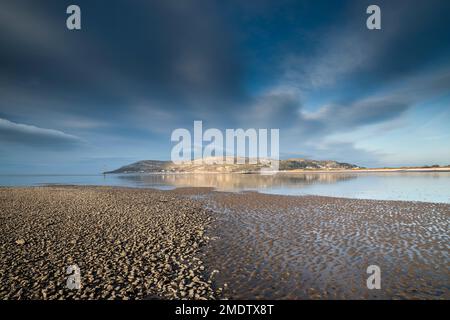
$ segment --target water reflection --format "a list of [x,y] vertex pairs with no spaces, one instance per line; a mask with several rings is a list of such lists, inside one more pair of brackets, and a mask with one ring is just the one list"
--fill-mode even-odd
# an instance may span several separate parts
[[154,186],[163,185],[177,187],[210,187],[220,191],[231,191],[254,190],[269,189],[282,187],[285,188],[301,188],[313,184],[332,184],[357,178],[357,174],[286,174],[280,173],[273,175],[247,174],[173,174],[161,175],[157,174],[139,175],[122,175],[118,177],[127,181],[126,184],[132,184]]
[[0,186],[29,186],[55,184],[72,185],[100,185],[134,187],[148,187],[162,189],[171,189],[179,187],[211,187],[221,191],[240,191],[247,190],[286,195],[303,195],[307,194],[351,198],[389,200],[401,200],[450,203],[450,172],[351,172],[349,173],[280,173],[273,175],[245,174],[145,174],[99,175],[0,175]]
[[248,190],[266,193],[289,195],[315,195],[352,198],[388,200],[398,200],[431,202],[450,203],[450,172],[377,172],[363,173],[280,173],[273,175],[245,174],[177,174],[159,175],[155,174],[137,175],[122,175],[111,178],[117,180],[114,184],[145,187],[153,187],[165,189],[180,187],[211,187],[221,191],[239,191]]

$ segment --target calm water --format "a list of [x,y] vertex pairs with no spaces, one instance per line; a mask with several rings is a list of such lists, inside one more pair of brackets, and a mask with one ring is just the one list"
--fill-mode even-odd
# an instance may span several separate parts
[[392,200],[405,200],[431,202],[450,203],[450,172],[398,172],[394,173],[334,173],[292,174],[280,173],[275,175],[211,174],[147,174],[101,175],[0,175],[0,186],[33,186],[53,184],[90,185],[101,185],[135,187],[149,187],[161,189],[171,189],[179,187],[213,187],[221,191],[256,191],[267,193],[290,195],[317,195],[369,199]]

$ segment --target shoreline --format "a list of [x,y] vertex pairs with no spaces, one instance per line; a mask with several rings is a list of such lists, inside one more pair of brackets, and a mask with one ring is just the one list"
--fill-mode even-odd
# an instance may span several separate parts
[[185,172],[182,171],[178,172],[132,172],[110,173],[73,174],[69,173],[68,174],[62,173],[37,174],[17,173],[0,173],[0,176],[8,177],[9,176],[13,177],[18,176],[97,176],[105,176],[128,175],[189,175],[198,174],[243,175],[259,175],[257,174],[266,175],[282,174],[325,173],[370,173],[377,172],[386,173],[393,172],[397,173],[406,172],[422,173],[439,172],[450,172],[450,167],[442,167],[440,168],[378,168],[356,169],[334,169],[326,170],[304,169],[284,170],[261,172],[257,171],[253,172],[244,171],[228,172],[211,171]]
[[300,170],[278,171],[281,173],[342,173],[358,173],[375,172],[450,172],[450,168],[370,168],[368,169],[353,169],[331,170]]
[[[450,276],[446,268],[445,246],[449,239],[450,204],[352,199],[315,196],[287,196],[248,192],[236,193],[215,191],[210,188],[179,188],[168,191],[152,189],[94,186],[41,186],[18,188],[0,188],[0,209],[1,231],[0,299],[215,299],[227,298],[242,299],[448,299]],[[384,290],[376,292],[364,288],[365,268],[368,263],[382,265]],[[65,268],[72,263],[80,264],[83,286],[80,292],[65,289]]]
[[160,188],[149,186],[127,186],[105,185],[97,184],[99,185],[67,184],[42,184],[44,185],[8,186],[4,186],[0,185],[0,191],[6,189],[21,189],[44,188],[72,187],[75,188],[109,188],[114,189],[137,190],[144,190],[164,192],[172,192],[176,193],[180,190],[190,190],[189,193],[193,193],[197,192],[203,193],[206,189],[208,192],[230,194],[250,194],[254,193],[263,195],[285,197],[314,197],[349,200],[372,201],[383,201],[392,202],[411,203],[434,204],[450,205],[450,202],[443,202],[416,200],[388,199],[361,198],[337,196],[332,196],[316,194],[286,194],[265,192],[261,190],[238,190],[234,191],[228,190],[221,190],[213,187],[205,186],[174,186],[170,189]]
[[441,168],[378,168],[356,169],[333,169],[327,170],[305,169],[282,170],[261,172],[259,171],[236,171],[232,172],[210,171],[197,171],[161,172],[130,172],[108,173],[102,173],[98,175],[137,175],[141,174],[156,175],[185,175],[196,174],[240,174],[251,175],[256,174],[267,175],[280,174],[284,174],[313,173],[356,173],[379,172],[450,172],[450,167],[443,167]]

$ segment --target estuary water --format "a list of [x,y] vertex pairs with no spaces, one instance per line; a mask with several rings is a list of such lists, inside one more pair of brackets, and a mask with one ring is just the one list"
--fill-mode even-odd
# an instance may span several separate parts
[[0,186],[31,186],[54,185],[93,185],[135,187],[146,187],[167,190],[182,187],[212,187],[219,191],[229,191],[233,192],[254,191],[265,193],[287,195],[317,195],[350,198],[386,200],[400,200],[445,203],[450,203],[450,172],[358,172],[356,173],[280,173],[272,175],[248,174],[125,174],[99,175],[0,175]]

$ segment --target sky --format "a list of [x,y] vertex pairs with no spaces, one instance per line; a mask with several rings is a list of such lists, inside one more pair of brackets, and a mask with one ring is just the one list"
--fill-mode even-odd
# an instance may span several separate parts
[[[193,120],[202,120],[204,128],[276,128],[280,130],[280,157],[344,161],[368,167],[450,164],[450,29],[448,25],[449,1],[427,0],[286,1],[140,0],[127,1],[57,0],[0,0],[0,174],[28,173],[33,174],[97,173],[144,159],[169,160],[174,143],[170,141],[172,130],[179,128],[193,129]],[[66,28],[66,7],[76,3],[81,9],[81,30],[71,31]],[[368,30],[366,9],[371,3],[381,7],[381,30]]]

